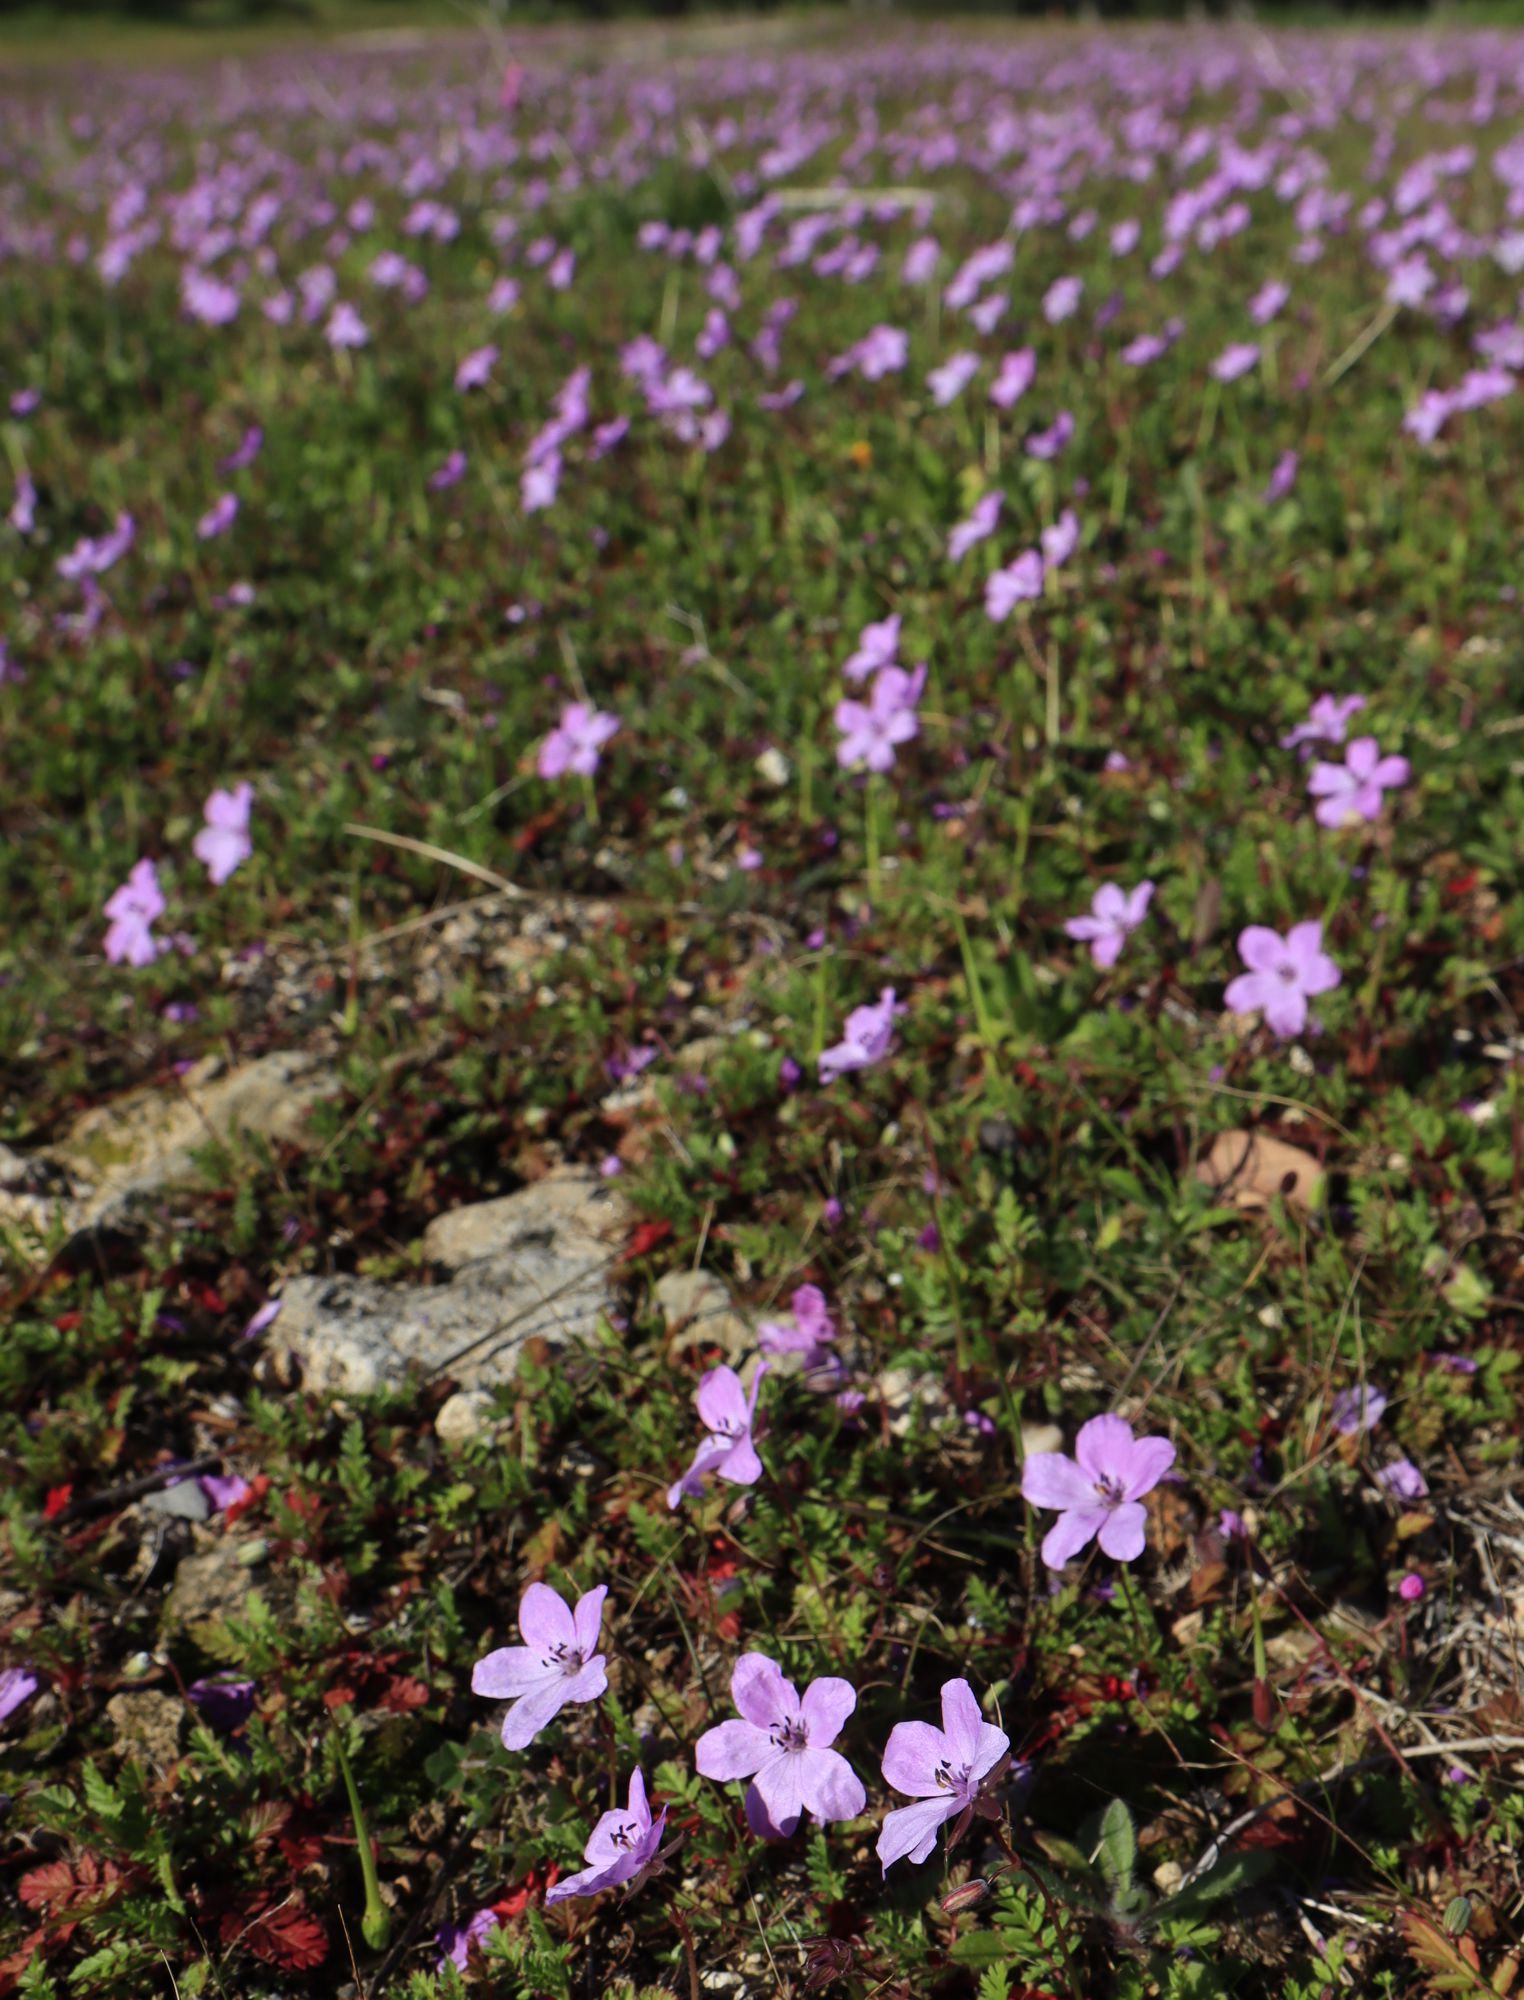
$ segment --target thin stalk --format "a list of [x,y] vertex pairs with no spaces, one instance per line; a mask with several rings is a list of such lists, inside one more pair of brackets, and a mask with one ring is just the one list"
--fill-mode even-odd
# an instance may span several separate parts
[[391,1932],[391,1917],[381,1897],[380,1885],[366,1819],[358,1788],[338,1724],[336,1720],[332,1724],[335,1752],[346,1789],[358,1848],[364,1889],[365,1907],[361,1922],[361,1933],[371,1950],[381,1951],[386,1948]]

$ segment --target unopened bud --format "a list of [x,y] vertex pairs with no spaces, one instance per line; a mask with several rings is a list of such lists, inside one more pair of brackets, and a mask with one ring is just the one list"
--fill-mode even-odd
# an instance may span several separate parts
[[978,1906],[988,1897],[990,1884],[984,1878],[975,1878],[950,1891],[941,1899],[941,1908],[945,1914],[956,1915]]

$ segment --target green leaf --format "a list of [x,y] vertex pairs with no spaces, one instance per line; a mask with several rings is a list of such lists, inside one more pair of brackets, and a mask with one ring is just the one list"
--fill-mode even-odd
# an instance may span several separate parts
[[1123,1801],[1114,1798],[1107,1806],[1102,1818],[1095,1858],[1101,1874],[1114,1899],[1119,1900],[1128,1896],[1131,1892],[1136,1861],[1136,1836],[1131,1813]]

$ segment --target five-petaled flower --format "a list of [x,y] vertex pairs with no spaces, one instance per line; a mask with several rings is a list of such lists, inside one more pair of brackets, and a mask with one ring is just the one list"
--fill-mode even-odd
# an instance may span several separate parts
[[496,1649],[476,1664],[472,1677],[472,1692],[490,1699],[507,1699],[513,1703],[502,1720],[501,1739],[505,1749],[524,1750],[565,1705],[597,1700],[607,1689],[606,1661],[597,1649],[606,1586],[600,1586],[579,1598],[573,1611],[551,1586],[537,1581],[526,1589],[519,1608],[519,1626],[525,1644]]
[[1409,762],[1399,755],[1382,756],[1378,739],[1365,735],[1350,742],[1343,765],[1321,760],[1314,763],[1308,778],[1308,792],[1319,800],[1314,816],[1324,827],[1337,828],[1359,821],[1374,821],[1381,813],[1384,791],[1405,784],[1410,776]]
[[167,907],[153,859],[144,857],[135,864],[126,880],[104,904],[104,914],[111,920],[103,946],[107,961],[142,966],[152,963],[167,946],[152,934],[152,924],[163,915]]
[[836,1332],[822,1291],[816,1285],[806,1284],[795,1289],[790,1300],[793,1325],[764,1320],[758,1327],[758,1344],[764,1353],[799,1352],[807,1357],[807,1365],[822,1359]]
[[[1323,742],[1342,744],[1345,740],[1350,717],[1367,706],[1366,697],[1357,693],[1342,697],[1324,693],[1315,699],[1306,718],[1280,739],[1282,748],[1297,748]],[[1311,753],[1304,748],[1303,755]]]
[[928,674],[924,663],[912,673],[896,665],[885,665],[877,671],[866,703],[848,698],[838,703],[833,719],[842,736],[837,748],[838,761],[844,769],[862,763],[872,772],[884,773],[893,768],[896,748],[919,735],[917,705]]
[[1239,934],[1238,949],[1248,971],[1234,978],[1225,989],[1225,1005],[1237,1014],[1261,1013],[1272,1032],[1284,1038],[1302,1033],[1307,1023],[1309,998],[1338,987],[1342,977],[1336,964],[1322,949],[1322,922],[1311,920],[1292,926],[1285,939],[1266,926],[1250,925]]
[[1174,1463],[1176,1447],[1161,1435],[1135,1438],[1130,1423],[1111,1413],[1090,1419],[1078,1432],[1073,1459],[1062,1453],[1029,1454],[1023,1467],[1022,1493],[1035,1506],[1060,1509],[1060,1518],[1046,1534],[1040,1553],[1049,1568],[1060,1569],[1096,1537],[1103,1552],[1120,1561],[1132,1561],[1142,1553],[1145,1543],[1146,1511],[1141,1502]]
[[620,728],[619,717],[595,709],[580,701],[564,706],[559,724],[541,743],[537,759],[537,772],[543,778],[559,777],[569,771],[579,776],[591,776],[598,768],[603,747]]
[[204,807],[205,824],[192,843],[194,855],[207,866],[210,882],[219,887],[252,852],[249,823],[253,792],[253,786],[245,780],[231,790],[217,788],[209,795]]
[[843,664],[842,673],[850,681],[859,682],[896,661],[901,627],[901,617],[896,613],[880,621],[867,623],[860,633],[856,649]]
[[764,1361],[756,1367],[749,1396],[734,1369],[722,1364],[708,1371],[694,1396],[697,1410],[708,1434],[698,1447],[688,1470],[668,1491],[668,1507],[675,1510],[685,1497],[701,1495],[707,1478],[716,1477],[738,1485],[755,1485],[764,1470],[752,1439],[756,1401],[761,1382],[769,1367]]
[[1093,895],[1090,915],[1069,919],[1064,926],[1066,934],[1073,939],[1089,943],[1093,963],[1104,970],[1114,966],[1129,934],[1143,922],[1155,886],[1151,880],[1145,880],[1126,893],[1115,883],[1102,884]]
[[751,1778],[745,1804],[751,1830],[764,1837],[787,1837],[807,1810],[820,1822],[851,1819],[864,1810],[867,1792],[844,1756],[830,1748],[857,1703],[851,1683],[835,1676],[814,1680],[801,1697],[773,1659],[754,1652],[738,1660],[731,1679],[732,1698],[741,1718],[707,1730],[695,1746],[695,1764],[700,1774],[720,1782]]
[[960,1814],[971,1811],[979,1798],[981,1783],[1010,1750],[1007,1734],[985,1721],[968,1681],[958,1678],[945,1682],[941,1690],[942,1728],[920,1721],[901,1722],[892,1729],[882,1760],[883,1778],[893,1789],[917,1802],[888,1812],[876,1847],[883,1870],[905,1856],[918,1865],[930,1856],[939,1827]]
[[883,1059],[891,1047],[896,1000],[894,987],[884,987],[877,1002],[858,1007],[849,1014],[839,1043],[825,1050],[819,1058],[819,1074],[821,1082],[829,1082],[839,1075],[869,1067]]
[[638,1767],[631,1774],[627,1807],[603,1813],[584,1847],[584,1857],[590,1866],[547,1889],[545,1901],[548,1906],[569,1898],[595,1895],[606,1889],[632,1882],[647,1869],[658,1856],[666,1821],[666,1809],[653,1821],[647,1800],[644,1775]]

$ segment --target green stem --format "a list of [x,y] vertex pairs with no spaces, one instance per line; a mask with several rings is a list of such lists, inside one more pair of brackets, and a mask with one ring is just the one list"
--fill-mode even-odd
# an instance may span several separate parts
[[382,1899],[371,1841],[360,1795],[337,1719],[332,1721],[335,1752],[347,1793],[359,1853],[365,1897],[365,1907],[361,1923],[362,1936],[371,1950],[384,1950],[389,1942],[391,1931],[391,1917]]

